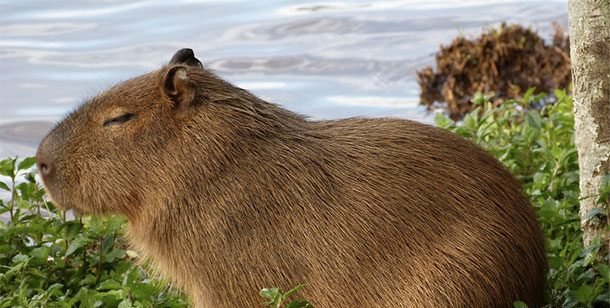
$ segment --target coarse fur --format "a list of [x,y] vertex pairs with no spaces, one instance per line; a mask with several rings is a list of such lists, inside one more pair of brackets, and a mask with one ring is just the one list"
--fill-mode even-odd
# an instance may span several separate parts
[[202,67],[189,49],[183,49],[163,68],[119,84],[93,98],[56,126],[41,143],[37,160],[50,195],[60,206],[88,214],[124,214],[129,218],[128,237],[133,246],[151,261],[152,267],[184,290],[197,308],[261,307],[258,290],[266,286],[287,289],[303,282],[308,286],[300,294],[319,307],[510,307],[518,299],[532,306],[543,304],[546,269],[543,237],[534,213],[519,184],[500,163],[476,145],[441,129],[407,120],[384,118],[354,118],[326,121],[312,121],[259,98],[220,79]]

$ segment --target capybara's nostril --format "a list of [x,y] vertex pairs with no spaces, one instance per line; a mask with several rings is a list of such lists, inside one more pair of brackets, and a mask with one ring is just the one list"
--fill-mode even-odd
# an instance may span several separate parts
[[40,170],[41,174],[45,175],[45,176],[49,174],[50,173],[50,169],[48,165],[44,163],[41,163],[39,169],[40,167]]
[[49,176],[52,170],[51,166],[50,165],[45,159],[41,152],[38,152],[36,156],[37,164],[38,169],[40,174],[43,178],[43,179]]

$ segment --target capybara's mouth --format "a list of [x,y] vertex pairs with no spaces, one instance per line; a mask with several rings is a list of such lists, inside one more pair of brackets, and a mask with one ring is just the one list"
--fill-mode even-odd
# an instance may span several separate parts
[[48,201],[52,202],[55,207],[62,210],[66,211],[75,208],[69,204],[71,203],[65,201],[60,193],[54,189],[53,189],[43,181],[45,192],[46,190],[46,196],[48,197]]
[[61,199],[54,193],[45,185],[45,189],[47,197],[48,197],[49,201],[53,203],[55,207],[63,210],[67,210],[71,208],[67,207],[66,207],[64,202],[61,202]]

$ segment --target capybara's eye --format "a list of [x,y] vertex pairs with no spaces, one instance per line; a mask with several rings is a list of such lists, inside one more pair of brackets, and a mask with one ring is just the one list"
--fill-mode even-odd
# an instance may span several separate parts
[[103,126],[109,126],[121,124],[127,122],[135,117],[135,113],[124,113],[122,115],[108,119],[103,122]]

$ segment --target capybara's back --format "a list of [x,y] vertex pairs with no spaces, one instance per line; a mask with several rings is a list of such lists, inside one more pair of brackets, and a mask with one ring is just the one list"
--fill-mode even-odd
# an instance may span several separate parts
[[[369,301],[350,301],[351,293],[341,300],[359,307],[511,307],[514,301],[521,300],[531,305],[541,305],[543,299],[546,269],[543,238],[532,209],[519,184],[498,161],[470,142],[440,129],[409,121],[385,119],[348,119],[331,122],[321,122],[316,125],[331,137],[325,140],[329,152],[319,151],[314,161],[325,161],[326,182],[333,191],[324,197],[336,201],[334,212],[342,214],[331,219],[325,215],[312,217],[306,221],[315,223],[319,229],[332,234],[327,240],[351,244],[337,247],[332,261],[320,261],[335,270],[324,271],[322,281],[333,281],[332,285],[354,285]],[[329,301],[322,306],[329,307],[340,302]],[[332,273],[347,272],[349,279]],[[370,306],[374,301],[379,306]]]
[[302,283],[307,285],[300,294],[319,307],[511,307],[517,299],[531,306],[542,305],[546,271],[543,237],[534,213],[518,182],[498,161],[473,144],[444,130],[406,120],[356,118],[328,121],[311,121],[260,99],[225,82],[204,69],[189,49],[179,51],[165,68],[119,84],[91,100],[57,126],[42,142],[38,155],[39,168],[51,196],[61,206],[93,214],[124,213],[129,219],[128,235],[133,246],[149,259],[154,269],[186,291],[196,307],[215,308],[259,307],[262,301],[256,291],[264,287],[280,287],[285,290]]

